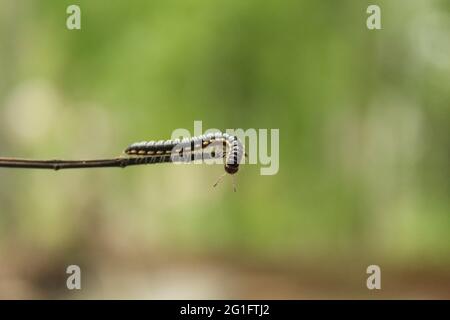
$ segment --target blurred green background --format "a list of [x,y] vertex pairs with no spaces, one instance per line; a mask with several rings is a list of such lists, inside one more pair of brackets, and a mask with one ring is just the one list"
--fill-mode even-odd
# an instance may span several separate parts
[[[450,298],[449,116],[450,112],[450,2],[445,0],[349,1],[239,1],[174,0],[156,1],[63,1],[1,0],[0,5],[0,155],[36,158],[92,158],[117,156],[130,142],[169,138],[175,128],[193,129],[194,120],[203,120],[203,128],[280,128],[280,171],[274,176],[260,176],[260,165],[244,165],[238,175],[238,192],[233,194],[229,177],[217,189],[211,186],[224,169],[218,166],[180,166],[166,165],[117,169],[79,170],[62,172],[0,169],[0,298],[199,298]],[[69,291],[66,287],[66,267],[72,263],[82,267],[82,291]],[[366,268],[373,263],[382,267],[382,290],[376,292],[366,289]],[[66,7],[72,3],[81,6],[81,31],[66,29]],[[382,30],[369,31],[366,26],[368,4],[379,4],[382,16]]]

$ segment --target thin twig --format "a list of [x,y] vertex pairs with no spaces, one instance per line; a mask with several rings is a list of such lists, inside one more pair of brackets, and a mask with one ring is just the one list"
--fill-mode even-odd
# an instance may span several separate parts
[[62,170],[63,169],[92,168],[100,168],[115,167],[124,168],[128,166],[167,162],[169,161],[170,156],[164,155],[160,156],[121,157],[108,159],[82,160],[37,160],[14,158],[4,158],[0,157],[0,167],[15,168],[42,169]]

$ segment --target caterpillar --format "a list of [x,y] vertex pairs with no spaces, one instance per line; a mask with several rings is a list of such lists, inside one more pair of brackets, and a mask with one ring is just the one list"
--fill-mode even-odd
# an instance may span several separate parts
[[211,154],[203,152],[208,146],[222,144],[225,150],[224,156],[225,160],[224,168],[227,174],[234,174],[238,172],[240,163],[244,154],[244,149],[242,144],[237,137],[226,133],[217,132],[190,138],[178,139],[173,140],[145,141],[134,143],[129,146],[125,149],[124,153],[131,156],[155,156],[155,163],[170,162],[186,162],[193,161],[199,158],[199,152],[203,153],[203,158],[216,158],[214,150]]

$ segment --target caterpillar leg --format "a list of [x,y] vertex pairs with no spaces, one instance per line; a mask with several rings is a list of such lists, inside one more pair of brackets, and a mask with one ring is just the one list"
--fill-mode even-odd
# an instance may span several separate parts
[[217,180],[214,184],[213,187],[216,187],[223,179],[227,174],[228,173],[223,173]]
[[[232,177],[231,176],[232,180],[233,190],[235,193],[237,189],[236,179],[235,175],[231,175]],[[213,187],[216,187],[223,179],[226,175],[228,175],[227,173],[223,173],[214,184]]]

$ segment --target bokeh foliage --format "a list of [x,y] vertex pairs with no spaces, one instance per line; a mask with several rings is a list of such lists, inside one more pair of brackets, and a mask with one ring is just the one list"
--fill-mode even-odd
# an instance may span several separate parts
[[[166,139],[176,127],[193,130],[193,120],[202,120],[205,128],[280,128],[280,172],[273,176],[260,176],[259,166],[245,165],[238,176],[238,192],[234,195],[228,179],[217,189],[210,187],[222,170],[216,166],[159,166],[97,171],[49,172],[0,170],[0,247],[31,243],[40,250],[64,252],[68,257],[74,244],[94,242],[101,233],[121,250],[140,247],[159,252],[245,256],[267,264],[279,259],[337,261],[344,257],[377,259],[402,266],[416,263],[444,268],[450,261],[449,146],[450,18],[449,1],[412,0],[376,1],[382,9],[382,30],[370,31],[365,28],[367,1],[237,1],[176,0],[154,1],[4,1],[0,5],[0,155],[5,156],[65,158],[116,156],[131,142],[147,139]],[[70,31],[65,28],[66,7],[74,2],[82,7],[82,31]],[[78,255],[83,256],[83,245],[77,246]],[[96,257],[85,257],[93,265]],[[0,255],[0,262],[9,258]]]

